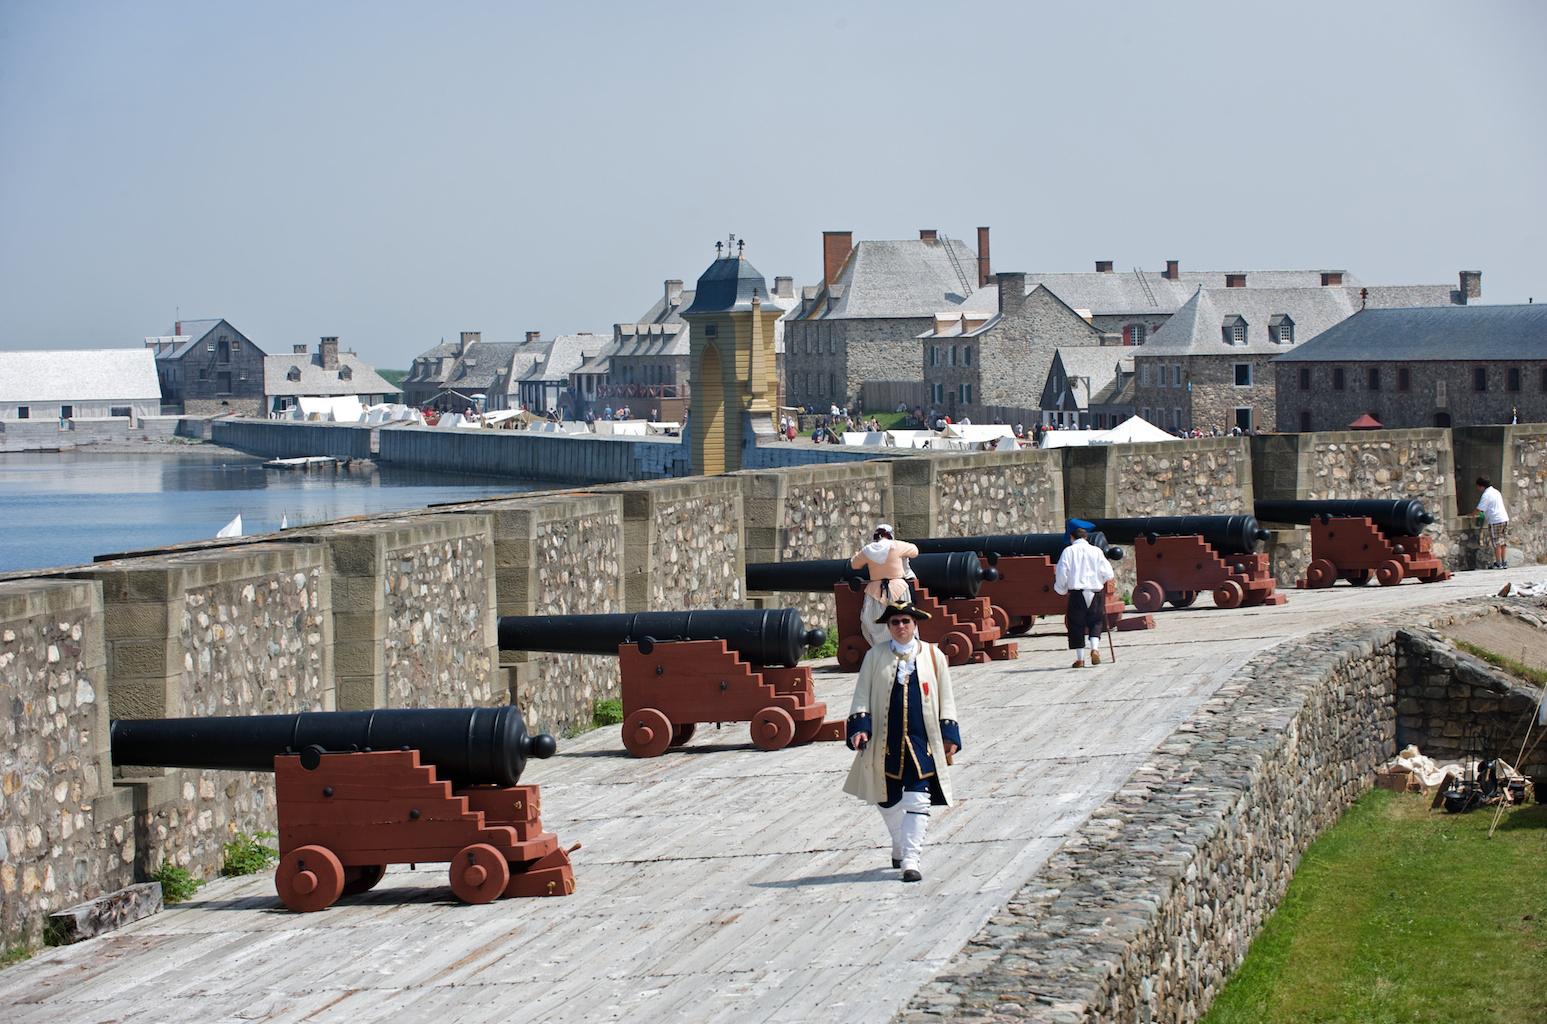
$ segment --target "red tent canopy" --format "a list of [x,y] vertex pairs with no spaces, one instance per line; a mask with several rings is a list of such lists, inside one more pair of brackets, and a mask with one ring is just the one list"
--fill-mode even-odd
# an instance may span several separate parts
[[1365,413],[1349,424],[1349,429],[1362,430],[1370,430],[1383,429],[1383,425],[1369,414]]

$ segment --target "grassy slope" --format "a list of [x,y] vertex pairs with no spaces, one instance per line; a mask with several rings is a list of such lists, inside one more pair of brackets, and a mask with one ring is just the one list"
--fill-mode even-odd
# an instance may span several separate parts
[[1307,851],[1283,902],[1203,1021],[1207,1024],[1258,1022],[1385,1022],[1541,1024],[1547,1016],[1547,805],[1510,810],[1492,840],[1487,838],[1492,808],[1457,816],[1429,811],[1426,798],[1373,790]]

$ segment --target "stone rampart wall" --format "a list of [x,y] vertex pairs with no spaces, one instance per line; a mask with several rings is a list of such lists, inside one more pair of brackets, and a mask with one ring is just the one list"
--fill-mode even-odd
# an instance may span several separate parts
[[157,417],[131,419],[122,417],[95,419],[77,419],[69,421],[65,429],[61,429],[56,419],[47,419],[23,421],[12,420],[0,421],[0,452],[48,451],[87,447],[97,444],[139,441],[165,441],[184,433],[180,417]]
[[463,472],[582,484],[603,481],[626,481],[664,475],[679,462],[685,467],[686,451],[678,439],[656,440],[607,436],[550,435],[536,432],[479,430],[441,430],[417,427],[383,428],[380,439],[381,462],[432,470],[454,465]]
[[42,939],[42,915],[134,882],[130,793],[112,788],[107,743],[107,682],[100,585],[87,581],[27,581],[0,584],[0,702],[7,710],[0,733],[0,945],[35,944]]
[[741,608],[744,595],[743,507],[740,481],[734,475],[655,482],[597,489],[596,493],[622,495],[624,520],[624,587],[626,611]]
[[[1397,750],[1401,632],[1416,616],[1407,610],[1281,644],[1256,656],[1162,745],[1111,800],[1096,810],[1032,880],[957,955],[896,1019],[914,1024],[948,1017],[1067,1022],[1194,1021],[1205,1012],[1282,896],[1307,845],[1372,784],[1373,770]],[[1438,607],[1420,618],[1431,627],[1494,611],[1488,602]],[[1456,708],[1463,724],[1477,708]]]
[[[883,461],[844,466],[832,465],[734,474],[741,481],[745,524],[745,562],[780,562],[849,558],[871,538],[875,524],[892,520],[892,465]],[[765,607],[792,607],[799,610],[807,627],[820,627],[831,632],[835,626],[835,601],[831,592],[822,593],[780,592],[769,594],[762,602]]]
[[897,460],[893,465],[897,523],[901,537],[962,536],[1005,533],[1062,532],[1064,517],[1064,486],[1062,454],[1055,450],[1026,449],[1014,452],[927,456]]

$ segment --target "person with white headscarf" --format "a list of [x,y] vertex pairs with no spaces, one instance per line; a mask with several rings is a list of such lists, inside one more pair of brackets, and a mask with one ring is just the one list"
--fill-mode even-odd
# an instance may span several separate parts
[[901,868],[903,882],[922,881],[922,852],[932,808],[951,804],[953,796],[949,767],[962,744],[947,660],[936,646],[917,637],[917,625],[929,615],[907,603],[893,603],[883,610],[880,623],[888,630],[888,643],[871,648],[862,664],[845,730],[847,744],[856,754],[843,791],[877,806],[890,835],[892,868]]
[[867,570],[869,578],[860,614],[861,633],[873,648],[890,640],[886,625],[878,620],[888,604],[912,602],[911,583],[916,577],[907,560],[919,556],[919,550],[915,544],[895,540],[893,527],[888,523],[879,523],[874,530],[872,541],[860,549],[850,561],[851,568]]

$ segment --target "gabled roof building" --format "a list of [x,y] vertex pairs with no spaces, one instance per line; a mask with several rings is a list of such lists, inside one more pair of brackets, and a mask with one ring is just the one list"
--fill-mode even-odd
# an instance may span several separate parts
[[339,349],[337,337],[321,337],[317,353],[310,353],[306,345],[294,345],[291,354],[266,356],[264,362],[264,388],[266,412],[271,416],[291,408],[302,398],[353,396],[366,406],[397,400],[400,392],[353,352]]
[[1277,428],[1282,432],[1342,430],[1363,415],[1388,428],[1463,426],[1547,421],[1547,306],[1521,305],[1363,309],[1271,363],[1277,391]]
[[122,417],[136,419],[161,413],[161,394],[154,353],[146,347],[121,349],[37,351],[7,351],[0,354],[0,421],[57,421],[62,425],[71,420]]
[[168,335],[145,337],[145,346],[153,351],[164,404],[178,406],[185,415],[263,415],[264,351],[223,318],[177,321]]

